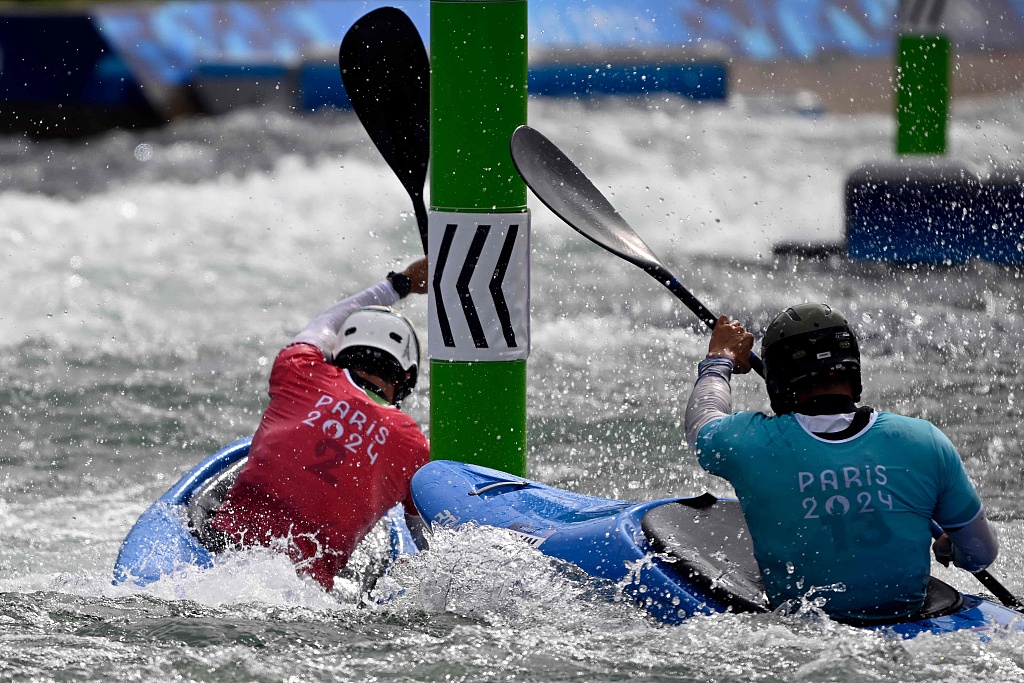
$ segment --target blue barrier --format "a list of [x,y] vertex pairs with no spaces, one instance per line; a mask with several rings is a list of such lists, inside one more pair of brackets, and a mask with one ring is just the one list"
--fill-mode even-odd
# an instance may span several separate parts
[[[641,6],[627,0],[536,0],[529,5],[530,49],[631,49],[696,47],[700,42],[725,45],[734,56],[753,60],[812,59],[825,55],[876,56],[890,54],[897,0],[857,0],[854,12],[847,0],[748,0],[744,1],[646,0]],[[219,59],[238,61],[251,54],[272,55],[281,62],[337,46],[349,26],[362,14],[385,4],[393,4],[409,14],[426,41],[429,33],[429,0],[407,0],[400,2],[333,0],[303,0],[292,2],[260,2],[196,0],[143,5],[115,3],[95,6],[93,17],[112,46],[123,53],[138,71],[169,83],[184,82],[189,65]],[[1008,28],[1015,24],[1024,27],[1019,6],[998,7],[998,17]],[[1006,4],[1009,0],[984,0],[988,3]]]
[[303,110],[312,111],[334,107],[344,109],[351,108],[351,102],[344,88],[338,67],[335,62],[306,62],[299,68],[298,77],[298,106]]
[[658,92],[670,92],[696,100],[726,100],[728,89],[728,67],[724,60],[709,61],[684,64],[642,64],[625,66],[595,67],[591,65],[564,66],[560,65],[544,65],[530,68],[528,75],[528,90],[532,95],[553,96],[586,96],[598,94],[642,94]]
[[983,177],[962,163],[939,158],[915,163],[874,164],[863,166],[850,175],[846,188],[846,233],[848,255],[853,258],[901,263],[958,264],[977,259],[1006,264],[1024,264],[1024,182],[1021,173],[1001,173]]
[[0,129],[29,130],[39,135],[60,136],[77,133],[83,128],[102,128],[111,126],[156,123],[159,118],[142,92],[141,85],[119,54],[111,51],[88,16],[81,13],[60,13],[51,10],[41,13],[19,12],[0,17],[0,53],[2,60],[0,71],[0,96],[5,104],[0,109]]

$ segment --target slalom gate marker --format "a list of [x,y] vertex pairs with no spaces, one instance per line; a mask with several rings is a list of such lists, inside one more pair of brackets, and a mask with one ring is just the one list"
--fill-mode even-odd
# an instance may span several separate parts
[[901,0],[895,74],[896,161],[869,162],[853,170],[847,178],[845,197],[846,248],[850,258],[900,263],[961,264],[977,259],[1008,264],[1024,264],[1024,179],[1018,170],[984,169],[946,156],[952,53],[950,38],[945,33],[946,0]]
[[431,0],[431,127],[430,210],[428,219],[431,440],[433,457],[478,464],[522,476],[526,475],[526,361],[530,351],[529,290],[530,217],[526,203],[526,187],[513,167],[507,143],[515,129],[526,122],[527,94],[527,1]]
[[949,111],[951,54],[950,38],[943,32],[942,22],[947,0],[902,0],[900,7],[900,33],[897,44],[897,69],[895,74],[897,135],[896,142],[896,154],[942,154],[946,153],[947,123]]

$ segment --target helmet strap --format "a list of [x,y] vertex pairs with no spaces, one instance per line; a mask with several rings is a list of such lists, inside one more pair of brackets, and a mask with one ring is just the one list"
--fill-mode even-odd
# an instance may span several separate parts
[[393,406],[400,407],[401,402],[412,393],[416,383],[416,378],[414,374],[407,372],[395,383]]
[[[372,393],[392,405],[392,402],[385,394],[383,390],[374,382],[363,376],[361,372],[350,369],[349,374],[355,384],[369,393]],[[394,394],[397,396],[397,387]]]

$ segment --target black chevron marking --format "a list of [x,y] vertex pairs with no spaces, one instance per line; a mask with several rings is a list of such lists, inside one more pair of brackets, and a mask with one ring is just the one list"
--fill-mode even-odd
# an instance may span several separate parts
[[503,293],[502,286],[513,252],[518,231],[518,224],[512,224],[509,228],[497,262],[490,281],[489,288],[502,329],[503,335],[508,348],[515,348],[517,344],[508,306]]
[[456,285],[460,300],[476,348],[488,348],[487,340],[469,289],[469,285],[490,230],[490,225],[478,225]]
[[455,342],[449,319],[446,312],[441,285],[442,278],[451,247],[457,228],[457,224],[447,224],[437,258],[437,262],[434,266],[434,275],[432,285],[434,292],[434,302],[437,312],[438,323],[441,331],[444,347],[455,347]]

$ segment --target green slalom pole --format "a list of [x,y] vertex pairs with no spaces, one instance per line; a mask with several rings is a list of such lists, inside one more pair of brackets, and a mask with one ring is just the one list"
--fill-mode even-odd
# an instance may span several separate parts
[[896,115],[897,123],[896,152],[901,155],[912,154],[944,154],[946,150],[950,89],[951,47],[950,39],[943,35],[908,34],[899,35],[897,52],[896,93]]
[[494,1],[432,0],[430,7],[431,85],[431,145],[429,243],[430,283],[429,297],[430,391],[430,434],[432,457],[479,464],[521,476],[526,476],[526,361],[529,351],[529,222],[526,187],[513,166],[509,149],[511,135],[527,118],[527,4],[525,0]]

